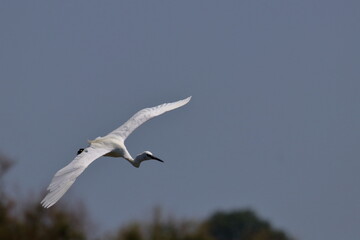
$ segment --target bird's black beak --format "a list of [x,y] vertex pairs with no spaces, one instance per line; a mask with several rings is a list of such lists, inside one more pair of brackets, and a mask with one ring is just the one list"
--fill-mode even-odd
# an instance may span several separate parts
[[164,162],[164,161],[154,156],[151,156],[152,159],[162,162]]

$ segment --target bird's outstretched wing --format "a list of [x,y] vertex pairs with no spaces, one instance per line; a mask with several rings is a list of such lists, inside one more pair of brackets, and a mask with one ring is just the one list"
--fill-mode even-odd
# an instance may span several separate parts
[[93,161],[107,153],[111,151],[111,149],[104,148],[103,146],[99,146],[96,144],[91,144],[88,148],[84,149],[80,154],[76,156],[74,160],[72,161],[66,166],[58,171],[53,178],[47,190],[49,191],[41,203],[43,207],[48,208],[55,204],[65,193],[69,189],[76,179]]
[[174,102],[170,103],[166,103],[150,108],[146,108],[141,110],[134,115],[126,122],[121,126],[115,130],[108,134],[108,136],[113,136],[122,138],[124,140],[137,128],[141,125],[148,120],[152,118],[160,115],[168,111],[170,111],[180,107],[186,104],[190,101],[191,97],[188,97],[188,98]]

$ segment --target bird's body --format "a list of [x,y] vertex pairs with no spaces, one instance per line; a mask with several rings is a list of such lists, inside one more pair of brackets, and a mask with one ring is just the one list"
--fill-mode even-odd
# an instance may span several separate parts
[[135,129],[148,120],[154,117],[182,106],[186,104],[190,101],[191,97],[172,103],[167,103],[151,108],[146,108],[138,112],[125,123],[121,126],[103,137],[99,137],[93,140],[89,141],[89,146],[84,149],[79,149],[78,154],[73,161],[56,173],[47,189],[49,191],[41,203],[46,208],[50,207],[58,201],[65,193],[75,181],[76,179],[93,161],[102,156],[113,157],[120,157],[125,159],[130,162],[133,166],[138,168],[143,161],[150,160],[156,160],[162,162],[164,162],[156,157],[151,152],[146,151],[133,158],[128,151],[124,143],[125,140]]
[[128,152],[124,143],[125,142],[120,139],[112,137],[111,137],[104,136],[106,137],[99,137],[93,140],[91,140],[88,142],[92,145],[101,147],[103,146],[101,145],[110,146],[113,150],[105,154],[104,155],[104,156],[111,157],[121,157],[127,160],[131,163],[133,163],[133,159],[132,158]]

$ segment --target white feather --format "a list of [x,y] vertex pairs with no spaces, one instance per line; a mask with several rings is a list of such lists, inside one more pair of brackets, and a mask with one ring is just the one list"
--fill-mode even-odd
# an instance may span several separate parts
[[58,171],[53,178],[47,190],[49,191],[41,203],[46,208],[50,207],[53,205],[60,199],[71,186],[79,175],[95,160],[103,155],[113,157],[121,157],[127,160],[135,167],[139,167],[142,161],[154,159],[162,162],[163,161],[154,156],[148,151],[138,155],[134,160],[127,150],[124,144],[125,139],[138,127],[149,119],[180,107],[186,104],[190,101],[191,97],[175,102],[162,104],[155,107],[143,109],[135,114],[124,124],[104,137],[99,137],[92,141],[89,141],[91,145],[81,153],[75,157],[76,158],[66,166]]

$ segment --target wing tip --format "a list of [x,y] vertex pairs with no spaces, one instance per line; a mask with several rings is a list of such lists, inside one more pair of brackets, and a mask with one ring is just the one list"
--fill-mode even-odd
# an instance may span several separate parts
[[186,98],[182,100],[181,100],[184,104],[185,105],[186,104],[191,100],[192,96],[190,96]]
[[47,208],[49,208],[53,205],[55,204],[51,202],[46,199],[46,196],[41,202],[42,207]]

